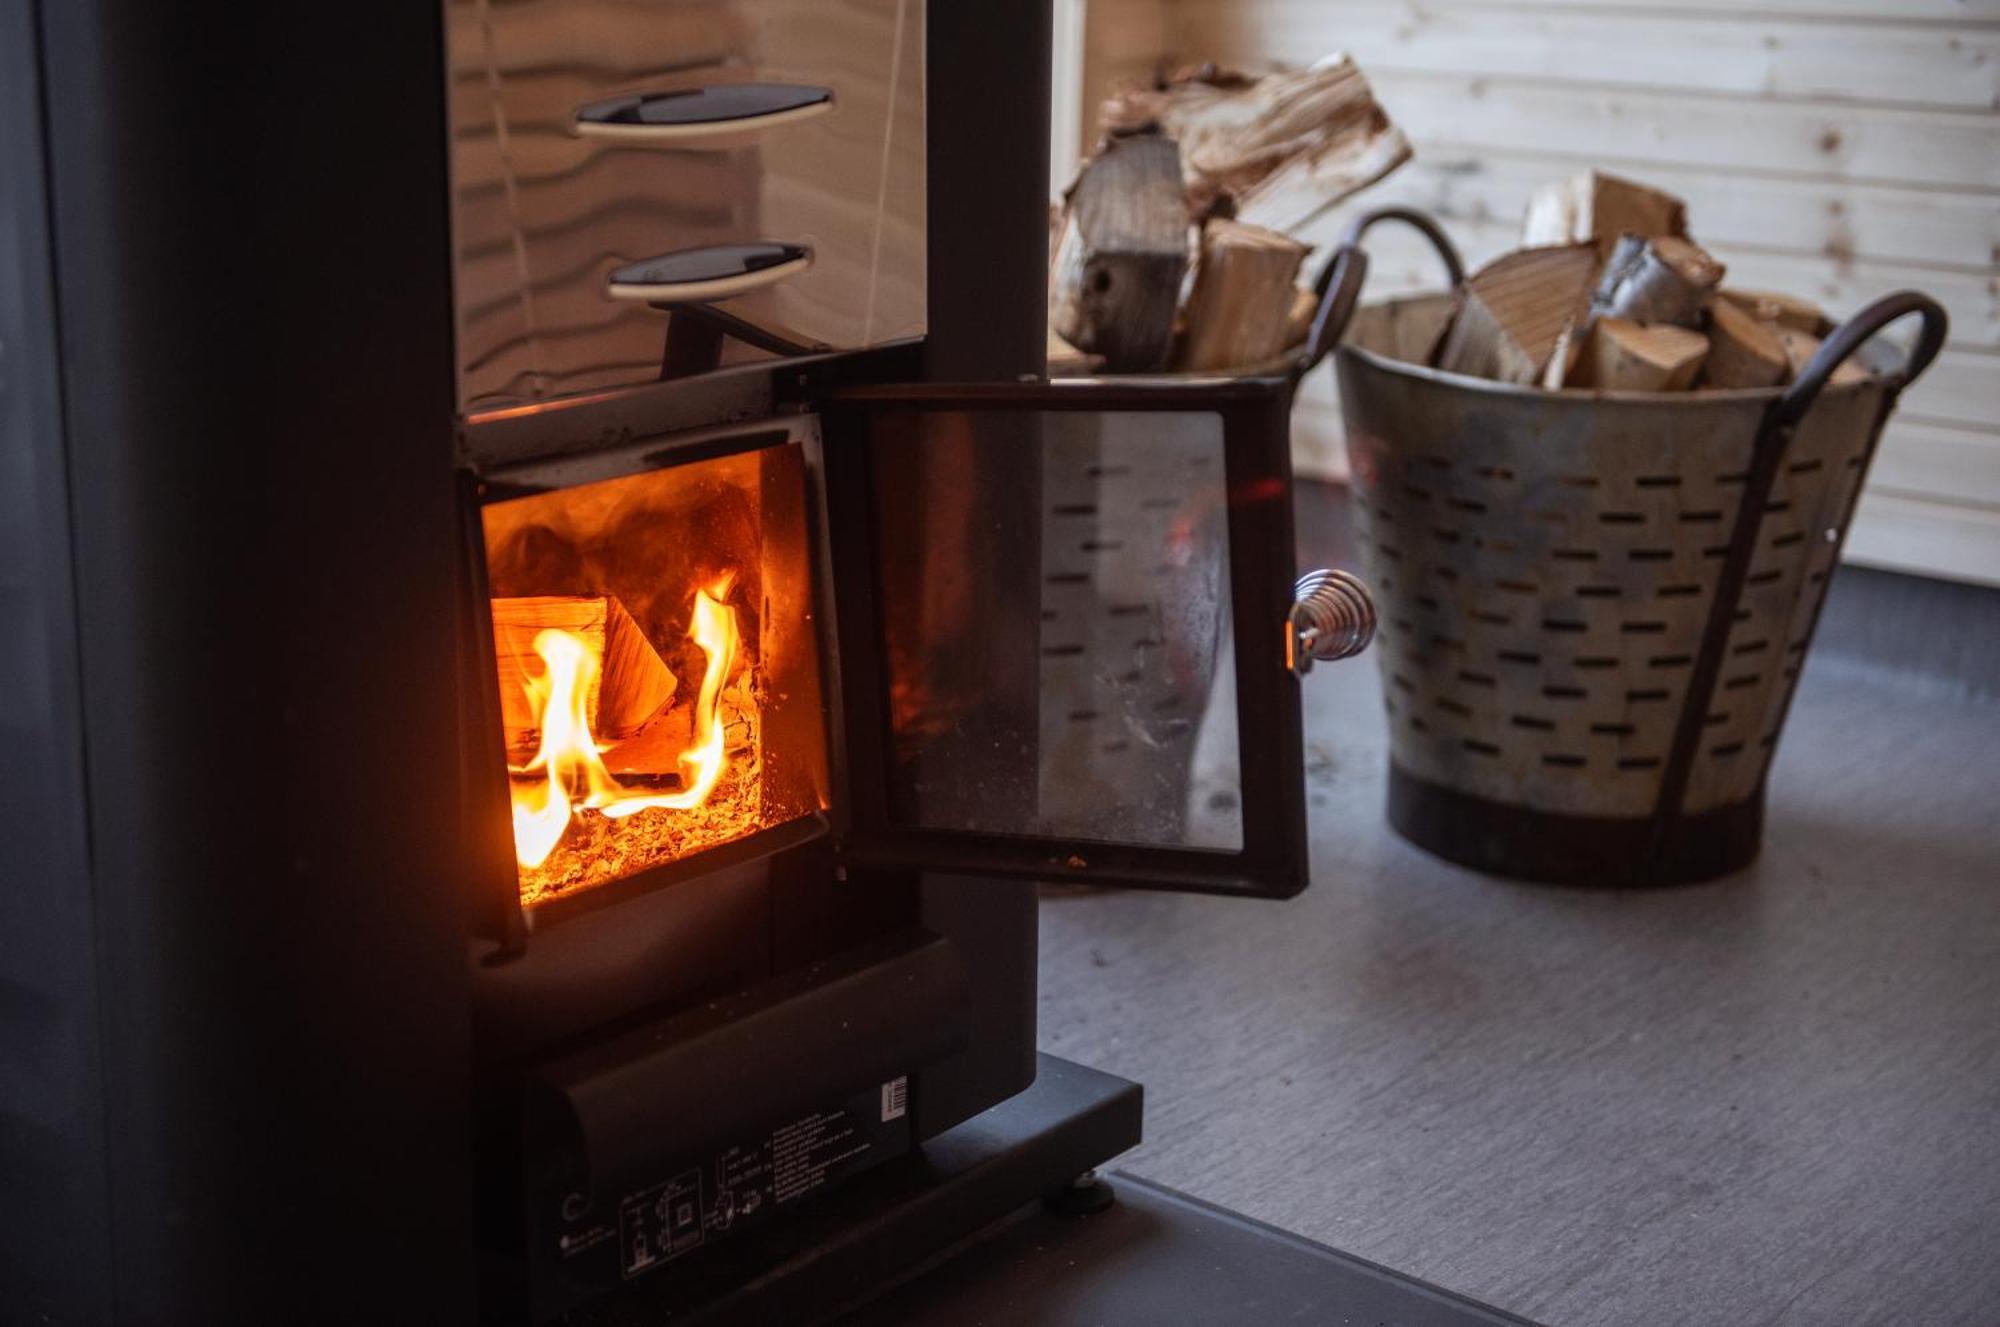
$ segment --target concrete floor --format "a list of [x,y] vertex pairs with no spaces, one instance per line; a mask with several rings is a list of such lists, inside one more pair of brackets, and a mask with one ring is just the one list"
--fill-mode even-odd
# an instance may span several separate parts
[[1054,895],[1042,904],[1041,1044],[1048,1050],[1146,1083],[1149,1139],[1122,1168],[1503,1308],[1554,1324],[1996,1324],[2000,1308],[2000,702],[1823,650],[1810,663],[1773,776],[1765,856],[1752,870],[1716,884],[1640,895],[1565,891],[1488,879],[1438,861],[1395,837],[1381,819],[1386,738],[1372,659],[1314,673],[1306,687],[1314,885],[1298,901],[1270,903],[1131,893]]

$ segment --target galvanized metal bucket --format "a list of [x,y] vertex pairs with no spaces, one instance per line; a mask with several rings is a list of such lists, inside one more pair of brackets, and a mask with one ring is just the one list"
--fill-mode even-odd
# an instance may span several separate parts
[[[1388,208],[1359,220],[1321,278],[1324,315],[1311,341],[1321,352],[1347,329],[1336,355],[1361,543],[1381,614],[1379,658],[1392,739],[1388,818],[1401,835],[1443,857],[1490,872],[1550,882],[1643,886],[1707,879],[1743,867],[1758,853],[1766,776],[1868,464],[1899,392],[1927,366],[1945,337],[1944,311],[1915,292],[1884,297],[1826,336],[1821,350],[1787,389],[1683,393],[1548,392],[1442,372],[1422,362],[1449,309],[1449,295],[1404,299],[1353,311],[1366,263],[1358,242],[1370,225],[1393,218],[1430,235],[1455,285],[1462,271],[1448,239],[1422,214]],[[1912,313],[1922,322],[1908,355],[1870,338]],[[1869,372],[1864,381],[1830,385],[1832,371],[1851,356]]]

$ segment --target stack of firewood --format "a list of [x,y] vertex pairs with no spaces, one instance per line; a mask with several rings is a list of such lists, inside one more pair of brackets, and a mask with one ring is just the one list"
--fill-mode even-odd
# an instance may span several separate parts
[[[1500,381],[1553,388],[1646,391],[1772,387],[1788,382],[1819,348],[1820,309],[1789,296],[1723,287],[1725,267],[1688,238],[1684,204],[1674,196],[1594,170],[1537,191],[1527,211],[1523,247],[1492,261],[1466,279],[1456,296],[1452,318],[1430,356],[1435,367]],[[1862,371],[1844,364],[1834,381],[1858,379]]]
[[1313,298],[1298,285],[1309,246],[1292,233],[1337,202],[1387,174],[1410,157],[1409,143],[1382,111],[1354,61],[1342,55],[1305,70],[1251,76],[1206,66],[1183,71],[1147,89],[1112,97],[1101,110],[1102,145],[1066,193],[1052,246],[1051,307],[1052,349],[1081,351],[1090,366],[1114,372],[1209,371],[1265,364],[1305,339]]

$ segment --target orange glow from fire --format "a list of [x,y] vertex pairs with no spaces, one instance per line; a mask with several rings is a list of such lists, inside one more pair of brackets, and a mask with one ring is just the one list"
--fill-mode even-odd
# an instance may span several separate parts
[[694,708],[692,740],[679,756],[680,790],[665,792],[626,788],[608,771],[601,756],[609,749],[593,736],[588,701],[596,689],[603,664],[596,647],[579,635],[551,627],[535,635],[532,647],[544,666],[540,674],[524,679],[523,686],[540,735],[536,754],[523,766],[509,766],[514,779],[512,806],[517,861],[524,867],[539,867],[555,849],[575,818],[594,812],[614,821],[652,810],[687,811],[706,803],[723,775],[727,743],[720,702],[742,646],[735,611],[726,602],[734,577],[727,575],[696,594],[688,636],[705,654],[705,668]]

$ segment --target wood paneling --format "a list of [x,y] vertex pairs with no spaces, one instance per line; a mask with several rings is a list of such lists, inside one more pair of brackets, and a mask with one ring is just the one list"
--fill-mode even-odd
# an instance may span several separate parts
[[1575,81],[1696,92],[1988,110],[2000,86],[2000,32],[1971,25],[1903,25],[1758,15],[1753,19],[1677,13],[1671,5],[1607,11],[1578,6],[1451,7],[1400,0],[1249,0],[1179,0],[1176,9],[1182,35],[1196,33],[1228,55],[1253,43],[1258,50],[1310,51],[1325,46],[1331,34],[1373,74],[1430,73]]
[[[1529,189],[1591,165],[1631,175],[1683,195],[1695,235],[1731,266],[1730,283],[1781,289],[1819,301],[1836,320],[1885,291],[1913,287],[1936,296],[1953,317],[1952,343],[1907,397],[1882,449],[1848,552],[1857,561],[2000,582],[2000,67],[2000,0],[1536,0],[1118,0],[1103,29],[1121,38],[1115,60],[1092,59],[1094,87],[1163,59],[1302,64],[1337,49],[1352,53],[1418,149],[1415,163],[1311,229],[1323,252],[1355,209],[1405,201],[1439,214],[1473,263],[1513,246]],[[1337,474],[1344,467],[1332,383],[1324,372],[1307,385],[1293,426],[1302,471]],[[1386,227],[1372,235],[1370,297],[1439,284],[1436,260],[1414,236]]]
[[2000,187],[2000,137],[1993,134],[1991,116],[1889,107],[1865,108],[1748,97],[1728,98],[1575,83],[1495,80],[1479,75],[1370,71],[1380,98],[1418,143],[1457,142],[1499,151],[1560,144],[1565,153],[1635,164],[1762,172],[1780,176],[1828,174],[1851,180],[1990,191]]

